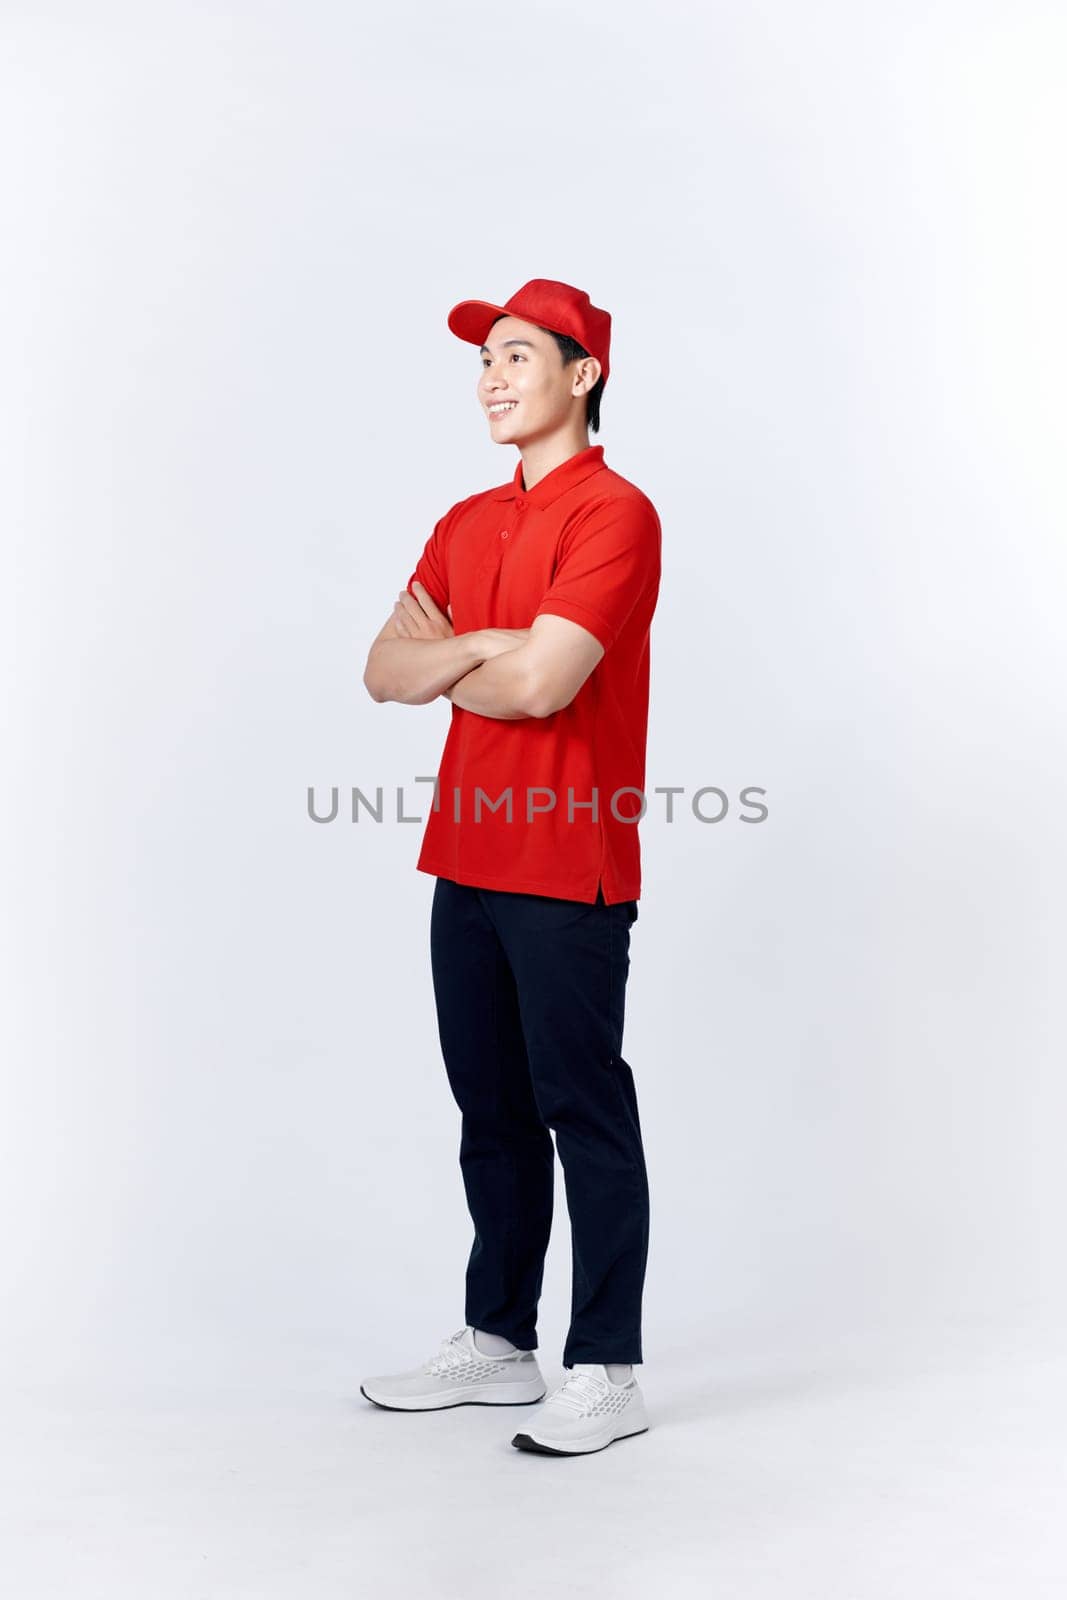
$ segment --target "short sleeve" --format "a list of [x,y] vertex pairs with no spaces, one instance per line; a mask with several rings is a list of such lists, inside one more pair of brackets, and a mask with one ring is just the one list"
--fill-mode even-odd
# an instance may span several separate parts
[[412,585],[416,579],[424,586],[441,612],[446,612],[450,600],[448,574],[447,548],[454,517],[460,505],[451,508],[436,524],[406,585],[408,592],[413,594]]
[[634,609],[646,594],[657,594],[661,567],[661,525],[651,501],[620,498],[596,503],[566,537],[553,579],[539,606],[536,614],[549,613],[571,619],[592,633],[606,650],[614,643]]

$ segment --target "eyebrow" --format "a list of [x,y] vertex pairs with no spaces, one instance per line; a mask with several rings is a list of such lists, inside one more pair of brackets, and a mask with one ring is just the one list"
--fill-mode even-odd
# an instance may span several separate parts
[[[532,341],[519,338],[514,338],[503,342],[503,348],[516,345],[523,345],[532,348],[536,348]],[[483,355],[487,353],[492,354],[488,345],[483,344],[480,349],[479,354]]]

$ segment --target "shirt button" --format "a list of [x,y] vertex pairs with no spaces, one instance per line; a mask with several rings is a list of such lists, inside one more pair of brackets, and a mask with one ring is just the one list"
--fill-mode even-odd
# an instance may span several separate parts
[[505,529],[500,531],[500,538],[508,538],[508,531],[509,530]]
[[518,497],[516,501],[516,505],[521,509],[525,506],[526,503],[524,498]]

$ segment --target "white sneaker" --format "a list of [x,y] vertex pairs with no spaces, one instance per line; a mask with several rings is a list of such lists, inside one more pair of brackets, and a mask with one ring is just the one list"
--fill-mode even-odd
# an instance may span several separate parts
[[635,1376],[621,1384],[612,1383],[603,1364],[576,1363],[562,1383],[533,1414],[529,1428],[513,1436],[512,1444],[519,1449],[554,1455],[596,1452],[616,1440],[648,1431],[649,1426],[643,1397]]
[[424,1411],[468,1404],[499,1405],[534,1404],[545,1396],[546,1387],[533,1351],[520,1351],[498,1356],[486,1356],[473,1345],[473,1328],[467,1325],[443,1341],[437,1354],[417,1369],[404,1373],[370,1378],[359,1387],[364,1397],[383,1408],[406,1411]]

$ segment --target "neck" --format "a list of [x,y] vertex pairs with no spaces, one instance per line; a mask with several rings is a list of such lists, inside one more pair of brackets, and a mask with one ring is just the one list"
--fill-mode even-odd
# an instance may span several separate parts
[[590,447],[587,427],[566,429],[547,438],[534,440],[519,446],[522,460],[522,478],[524,489],[528,491],[550,472],[577,453]]

